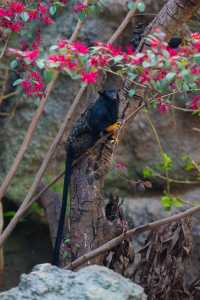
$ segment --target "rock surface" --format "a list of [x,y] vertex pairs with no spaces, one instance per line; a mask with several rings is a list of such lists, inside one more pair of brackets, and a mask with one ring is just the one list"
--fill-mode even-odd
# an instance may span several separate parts
[[91,266],[84,268],[77,272],[60,269],[49,264],[43,264],[35,267],[31,273],[27,275],[23,274],[20,281],[19,286],[10,290],[0,294],[0,300],[20,300],[24,299],[29,300],[68,300],[66,299],[75,300],[127,300],[143,300],[147,299],[141,287],[133,283],[129,280],[114,272],[102,266]]

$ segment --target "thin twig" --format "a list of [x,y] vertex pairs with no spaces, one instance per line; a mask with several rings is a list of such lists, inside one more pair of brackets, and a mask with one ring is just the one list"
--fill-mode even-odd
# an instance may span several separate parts
[[0,61],[2,59],[6,51],[8,44],[10,36],[9,35],[6,41],[4,46],[0,55]]
[[11,97],[19,94],[19,92],[17,91],[13,92],[12,92],[8,94],[0,96],[0,105],[3,101],[4,100],[5,100]]
[[183,212],[175,214],[175,215],[152,222],[135,228],[131,229],[115,238],[107,242],[101,246],[80,257],[71,263],[66,266],[65,269],[69,269],[71,270],[75,269],[83,264],[87,262],[89,263],[90,260],[114,248],[119,245],[122,241],[130,237],[132,237],[147,231],[156,229],[163,225],[165,225],[179,220],[183,218],[191,216],[196,213],[200,212],[200,206],[196,206],[189,209]]
[[[110,44],[114,43],[119,37],[125,29],[130,21],[135,15],[137,9],[132,9],[134,10],[130,10],[123,21],[111,37],[108,42]],[[137,0],[135,4],[136,4],[135,7],[137,7],[137,3],[141,2],[138,0]]]

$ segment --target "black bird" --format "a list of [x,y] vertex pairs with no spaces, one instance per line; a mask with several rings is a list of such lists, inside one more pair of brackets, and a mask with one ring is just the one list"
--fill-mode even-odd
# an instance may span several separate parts
[[111,132],[120,126],[118,122],[117,124],[119,109],[119,101],[118,94],[116,90],[107,90],[98,93],[100,94],[96,102],[90,105],[77,121],[72,129],[66,144],[66,160],[65,173],[63,194],[62,205],[59,220],[56,239],[54,247],[52,264],[59,265],[59,255],[63,234],[67,204],[68,188],[70,184],[70,177],[71,179],[73,161],[79,157],[83,154],[96,143],[101,136],[107,132]]
[[182,42],[182,38],[178,37],[173,37],[169,40],[168,45],[169,47],[175,49],[176,49],[180,46]]

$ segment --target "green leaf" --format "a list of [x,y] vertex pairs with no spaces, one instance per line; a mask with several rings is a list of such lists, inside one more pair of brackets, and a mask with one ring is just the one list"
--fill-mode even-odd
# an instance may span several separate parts
[[70,240],[71,239],[67,238],[64,240],[64,244],[67,244],[65,245],[70,244]]
[[190,91],[190,89],[189,85],[185,82],[183,82],[182,86],[182,90],[186,92]]
[[52,45],[49,49],[50,52],[54,52],[53,51],[58,49],[58,46],[56,45]]
[[183,205],[183,201],[181,199],[174,197],[172,197],[172,201],[174,206],[178,208],[178,207],[182,207]]
[[137,10],[138,8],[139,12],[143,13],[145,10],[145,6],[144,2],[139,2],[137,5]]
[[18,79],[14,81],[12,85],[15,86],[19,85],[23,80],[24,79]]
[[18,61],[16,60],[12,60],[10,63],[10,65],[11,69],[15,69],[18,65]]
[[137,8],[135,3],[131,2],[128,2],[128,9],[131,10],[135,10]]
[[123,60],[123,56],[122,55],[118,55],[114,57],[113,58],[114,63],[117,63]]
[[193,57],[194,62],[198,64],[200,64],[200,54],[195,54]]
[[36,65],[41,69],[43,69],[45,67],[45,63],[44,59],[40,59],[36,60]]
[[181,71],[181,74],[184,79],[188,81],[190,80],[190,76],[191,76],[189,71],[186,69],[185,69]]
[[153,175],[153,170],[151,168],[147,167],[146,166],[143,170],[143,176],[144,178],[148,178],[153,177],[154,173]]
[[166,75],[165,79],[167,82],[171,82],[176,76],[176,73],[174,72],[170,72]]
[[10,217],[11,218],[15,216],[16,212],[14,211],[8,211],[3,213],[4,217]]
[[128,74],[128,78],[131,80],[135,80],[138,76],[138,74],[129,72]]
[[168,195],[164,195],[163,197],[162,195],[161,202],[161,203],[165,210],[170,210],[172,206],[172,198]]
[[22,12],[20,15],[21,19],[25,22],[27,22],[29,19],[29,14],[26,12]]
[[47,83],[51,81],[54,75],[54,72],[51,70],[47,69],[46,71],[45,69],[43,75],[45,80]]
[[56,11],[57,11],[57,7],[54,5],[49,8],[49,12],[52,16],[55,15]]
[[163,153],[162,156],[162,162],[161,166],[163,170],[168,171],[172,168],[172,160],[168,154],[167,153]]
[[129,90],[129,91],[128,95],[131,99],[136,93],[135,89],[130,89],[132,90]]
[[187,171],[189,171],[189,172],[194,170],[195,168],[193,163],[191,159],[189,157],[188,159],[185,163],[184,169]]
[[143,67],[146,68],[148,68],[152,66],[152,64],[150,62],[146,61],[143,62]]
[[81,21],[83,21],[86,17],[87,15],[85,11],[84,11],[80,13],[79,12],[78,16]]
[[55,1],[54,4],[60,6],[60,7],[64,7],[65,5],[65,4],[59,1]]

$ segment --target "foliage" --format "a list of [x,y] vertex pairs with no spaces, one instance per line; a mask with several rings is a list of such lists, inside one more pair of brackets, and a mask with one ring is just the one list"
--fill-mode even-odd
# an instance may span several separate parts
[[[103,1],[89,0],[87,4],[82,1],[51,0],[47,1],[10,1],[6,4],[0,4],[0,29],[3,33],[5,45],[3,45],[1,56],[9,54],[10,68],[16,72],[20,69],[20,75],[12,85],[20,91],[30,96],[43,97],[46,92],[46,86],[52,79],[56,71],[63,72],[75,80],[81,80],[82,85],[96,85],[100,74],[110,72],[122,78],[126,78],[135,84],[135,88],[129,89],[129,97],[134,98],[142,87],[147,93],[146,101],[161,113],[167,113],[171,108],[174,94],[193,92],[193,96],[190,100],[189,107],[195,115],[200,116],[200,98],[198,94],[200,87],[200,33],[196,32],[191,34],[178,49],[171,49],[165,41],[165,36],[158,27],[154,29],[154,33],[146,38],[146,43],[150,46],[138,53],[132,46],[123,47],[115,46],[97,41],[91,47],[80,41],[71,42],[65,39],[61,39],[47,50],[43,49],[40,31],[41,26],[52,26],[57,15],[67,8],[73,5],[73,12],[80,21],[105,8]],[[162,198],[161,202],[165,208],[169,209],[174,205],[179,205],[179,199],[170,195],[170,183],[178,181],[169,177],[169,173],[173,168],[173,162],[170,156],[160,147],[161,156],[160,163],[153,167],[146,167],[143,172],[144,178],[160,177],[167,182],[166,193]],[[199,180],[200,173],[194,162],[189,157],[183,158],[186,172],[196,170],[197,180]],[[137,10],[142,14],[146,8],[143,2],[128,1],[128,10]],[[26,35],[32,25],[34,26],[34,41]],[[19,41],[15,48],[10,47],[9,42],[15,36]],[[125,170],[127,166],[119,161],[116,169]],[[138,184],[149,185],[149,181]],[[158,137],[154,130],[158,144]],[[126,180],[130,180],[129,176]]]

